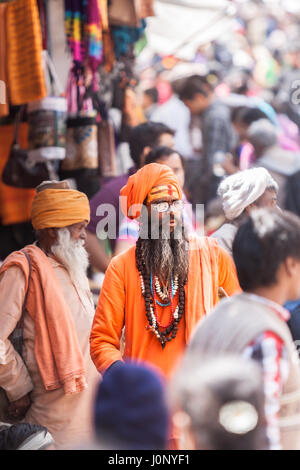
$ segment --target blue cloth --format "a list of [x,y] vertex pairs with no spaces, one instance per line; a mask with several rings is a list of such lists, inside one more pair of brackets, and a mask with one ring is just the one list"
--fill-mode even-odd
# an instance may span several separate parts
[[295,301],[290,301],[285,304],[284,307],[292,314],[293,311],[299,306],[300,306],[300,299],[299,299]]
[[117,360],[104,374],[102,381],[99,386],[96,397],[94,418],[96,434],[101,444],[111,445],[110,449],[114,449],[116,444],[118,449],[145,449],[154,450],[165,449],[168,435],[168,425],[169,419],[162,379],[149,368],[141,364],[129,363],[123,363]]

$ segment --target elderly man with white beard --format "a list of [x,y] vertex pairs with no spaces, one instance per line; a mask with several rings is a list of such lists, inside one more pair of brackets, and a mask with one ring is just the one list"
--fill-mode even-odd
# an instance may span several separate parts
[[85,238],[85,230],[90,218],[89,200],[83,193],[70,189],[67,182],[44,182],[38,188],[32,207],[32,223],[37,235],[37,242],[9,255],[4,262],[0,271],[0,385],[4,390],[8,400],[6,418],[46,426],[54,438],[56,448],[65,448],[87,439],[92,435],[92,407],[94,387],[99,376],[90,358],[89,349],[89,336],[94,313],[93,303],[86,274],[88,263],[88,255],[84,248]]

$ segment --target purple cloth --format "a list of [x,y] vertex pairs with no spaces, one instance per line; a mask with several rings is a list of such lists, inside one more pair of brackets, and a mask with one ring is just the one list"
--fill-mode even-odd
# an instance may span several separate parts
[[119,219],[119,197],[121,188],[127,183],[129,177],[137,171],[135,167],[132,167],[127,174],[114,178],[105,184],[103,186],[95,195],[90,201],[90,205],[91,215],[90,222],[87,228],[88,231],[94,234],[96,234],[97,225],[103,218],[107,218],[107,212],[103,215],[99,216],[96,215],[97,208],[102,204],[111,204],[115,209],[116,218],[112,213],[108,219],[108,223],[112,226],[116,223],[116,233],[115,237],[108,237],[110,244],[112,250],[114,250],[119,231],[120,220]]

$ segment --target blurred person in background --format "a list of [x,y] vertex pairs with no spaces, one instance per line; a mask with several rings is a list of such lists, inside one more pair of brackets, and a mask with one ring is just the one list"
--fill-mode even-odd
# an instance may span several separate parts
[[220,101],[215,94],[212,86],[202,77],[192,76],[187,79],[180,91],[180,98],[189,109],[192,116],[199,116],[201,120],[202,145],[200,165],[196,174],[190,176],[194,180],[188,184],[193,187],[192,192],[193,203],[206,203],[216,195],[216,183],[213,170],[215,162],[225,157],[226,153],[231,151],[233,143],[233,135],[231,125],[231,120],[229,107]]
[[174,147],[182,154],[184,158],[192,158],[194,154],[189,133],[190,117],[190,112],[183,102],[178,98],[179,87],[179,80],[172,83],[172,88],[173,94],[168,100],[168,101],[158,107],[153,113],[151,117],[152,121],[163,123],[175,131],[174,140]]
[[252,123],[248,130],[248,138],[254,149],[255,159],[253,163],[254,166],[260,166],[267,169],[278,184],[278,203],[280,207],[285,208],[286,206],[286,191],[288,178],[296,172],[300,170],[300,152],[294,152],[282,149],[279,145],[277,130],[269,120],[261,119]]
[[221,358],[210,357],[200,361],[198,354],[193,354],[184,360],[171,381],[169,390],[173,411],[173,423],[181,437],[178,443],[178,448],[182,450],[263,450],[267,449],[266,422],[264,411],[264,394],[262,373],[258,365],[253,360],[247,360],[237,356],[226,355]]
[[254,168],[236,173],[224,179],[218,189],[218,194],[221,199],[223,210],[227,221],[211,236],[218,240],[219,245],[226,249],[232,256],[232,247],[233,241],[238,229],[239,225],[248,217],[252,210],[263,207],[276,207],[277,203],[277,199],[278,185],[265,168]]
[[272,209],[258,209],[251,212],[248,219],[240,225],[233,243],[233,255],[241,287],[244,292],[229,299],[222,300],[218,306],[206,317],[200,321],[194,332],[186,353],[186,361],[190,354],[197,354],[202,363],[210,356],[219,357],[229,353],[253,359],[260,365],[263,373],[268,444],[269,449],[300,449],[300,365],[298,355],[287,324],[291,314],[282,306],[289,300],[297,300],[300,296],[300,219],[293,214]]
[[107,216],[107,212],[97,216],[97,209],[103,204],[111,204],[115,209],[115,213],[111,215],[108,224],[115,228],[115,236],[112,238],[108,232],[107,236],[110,251],[113,252],[115,248],[116,240],[119,230],[119,202],[120,190],[127,182],[128,178],[144,165],[146,156],[152,148],[161,145],[170,147],[174,147],[174,131],[164,124],[153,122],[147,122],[132,128],[129,137],[129,142],[130,154],[134,165],[129,169],[128,174],[122,175],[114,178],[103,186],[99,192],[90,200],[91,220],[87,228],[86,249],[88,253],[91,266],[101,272],[105,272],[110,260],[110,256],[97,236],[97,226],[99,222]]
[[152,116],[158,107],[158,100],[159,98],[157,89],[155,87],[148,89],[143,92],[142,103],[142,108],[144,113],[147,120],[150,121],[152,120]]

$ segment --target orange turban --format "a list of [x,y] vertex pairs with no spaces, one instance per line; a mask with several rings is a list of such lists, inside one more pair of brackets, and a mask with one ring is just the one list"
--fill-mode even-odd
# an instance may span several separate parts
[[[127,184],[121,189],[120,195],[122,196],[121,203],[121,207],[124,214],[128,217],[132,219],[139,217],[142,205],[147,196],[150,196],[150,200],[155,200],[153,196],[151,197],[150,193],[153,187],[159,186],[168,188],[169,186],[173,196],[179,199],[182,199],[182,192],[177,178],[170,168],[165,165],[154,163],[144,166],[133,175],[129,177]],[[140,209],[136,206],[131,212],[130,208],[134,205],[138,205]]]
[[60,228],[69,226],[84,221],[90,221],[90,208],[87,196],[83,193],[76,190],[66,189],[45,189],[42,191],[37,193],[33,201],[31,212],[32,224],[35,230],[38,230],[46,228]]

